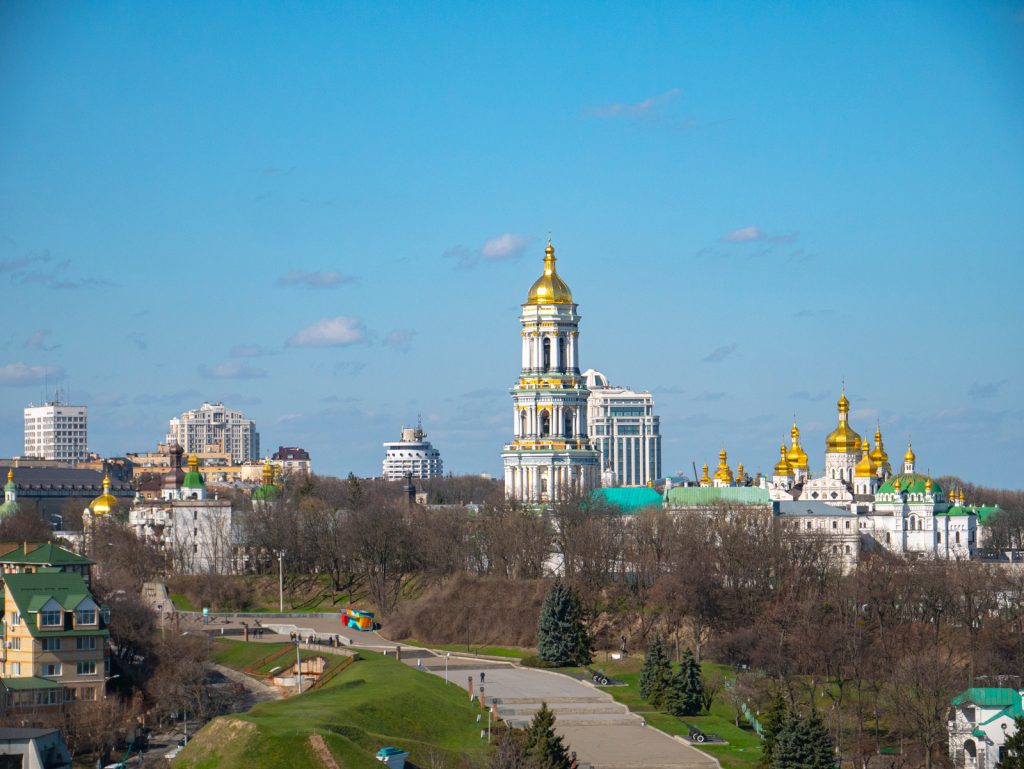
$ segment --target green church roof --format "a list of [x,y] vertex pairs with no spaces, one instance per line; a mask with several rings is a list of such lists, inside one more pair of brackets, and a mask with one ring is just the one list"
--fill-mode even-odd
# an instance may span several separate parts
[[[26,615],[37,612],[51,600],[55,601],[66,611],[72,611],[87,598],[93,598],[80,575],[68,572],[62,572],[50,567],[44,567],[37,572],[5,575],[5,585],[20,613]],[[38,630],[34,621],[27,621],[26,625],[33,637],[44,631]],[[97,631],[93,634],[105,634],[107,631]],[[82,635],[84,631],[71,631]]]
[[187,488],[198,489],[205,488],[205,482],[201,473],[197,471],[189,471],[184,476],[182,483],[182,487]]
[[95,563],[89,559],[52,543],[37,545],[29,543],[27,554],[25,544],[20,544],[14,549],[6,553],[0,554],[0,563],[8,563],[57,566],[74,565],[88,566]]
[[268,500],[277,496],[280,490],[275,484],[263,484],[252,492],[252,499],[257,500]]
[[980,506],[975,508],[978,518],[978,523],[984,525],[988,524],[993,516],[1002,511],[998,506]]
[[705,506],[723,503],[728,503],[744,505],[767,505],[772,504],[767,490],[759,487],[740,487],[676,487],[669,490],[667,495],[669,506]]
[[990,708],[997,707],[1002,708],[1021,703],[1021,695],[1015,689],[1004,687],[977,687],[967,689],[952,699],[951,704],[960,705],[966,702],[982,707]]
[[619,508],[624,513],[631,513],[646,507],[656,506],[660,507],[662,503],[662,497],[655,489],[648,487],[639,487],[635,488],[601,488],[593,492],[593,498]]
[[[895,475],[886,480],[879,489],[877,493],[895,493],[894,483],[897,478],[899,479],[902,492],[907,492],[917,494],[922,494],[926,493],[926,483],[929,479],[929,476],[917,473],[902,473],[904,474]],[[943,497],[944,493],[939,484],[932,479],[932,494],[936,497]]]
[[938,516],[947,516],[951,517],[975,515],[975,510],[969,507],[957,505],[949,508],[946,512],[940,512],[934,513]]

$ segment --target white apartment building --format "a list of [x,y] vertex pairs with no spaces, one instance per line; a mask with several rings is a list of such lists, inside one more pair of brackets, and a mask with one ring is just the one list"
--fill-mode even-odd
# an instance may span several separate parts
[[210,403],[204,402],[200,408],[191,410],[169,420],[170,429],[166,439],[169,444],[173,442],[181,446],[186,455],[214,452],[230,453],[234,465],[258,461],[260,457],[259,437],[254,420],[247,419],[241,411],[226,408],[223,403]]
[[659,417],[653,414],[653,397],[649,391],[637,392],[627,388],[610,386],[606,376],[590,368],[583,375],[590,396],[587,401],[587,422],[591,440],[600,453],[601,486],[634,487],[645,486],[662,476],[662,455]]
[[443,464],[439,451],[425,440],[426,434],[419,423],[416,428],[401,428],[401,440],[383,443],[386,452],[383,462],[383,478],[390,481],[401,480],[410,475],[415,479],[424,479],[443,476]]
[[38,406],[31,404],[24,409],[24,456],[71,462],[85,461],[87,455],[87,432],[88,410],[86,406],[74,406],[54,400]]

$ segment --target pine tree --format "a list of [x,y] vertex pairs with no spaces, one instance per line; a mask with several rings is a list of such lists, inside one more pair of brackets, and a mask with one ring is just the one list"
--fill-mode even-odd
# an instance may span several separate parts
[[583,621],[582,605],[576,592],[564,585],[560,579],[556,579],[549,590],[541,610],[538,628],[538,656],[543,660],[556,666],[587,665],[592,661],[592,640]]
[[536,712],[528,729],[525,744],[528,766],[532,769],[570,769],[570,760],[567,749],[564,745],[560,736],[556,735],[554,730],[555,716],[544,701],[540,710]]
[[683,669],[681,668],[671,676],[665,688],[663,702],[664,710],[668,713],[675,716],[692,715],[692,713],[688,713],[688,704],[686,692],[686,681]]
[[996,769],[1024,769],[1024,717],[1017,716],[1014,720],[1015,733],[1005,741],[1002,751],[1002,757],[996,765]]
[[812,769],[832,769],[836,765],[834,746],[831,738],[816,711],[812,708],[811,712],[805,720],[803,725]]
[[779,732],[773,750],[772,769],[833,769],[835,765],[833,746],[827,731],[814,710],[803,720],[792,713],[787,717],[783,727]]
[[704,688],[702,672],[700,666],[696,661],[690,649],[686,649],[683,656],[679,673],[682,680],[684,715],[691,716],[698,715],[702,708]]
[[785,699],[778,692],[769,703],[764,714],[759,720],[762,731],[762,751],[761,766],[767,768],[773,766],[773,756],[779,733],[787,722],[788,710]]
[[671,682],[672,676],[671,664],[664,652],[660,636],[657,636],[649,648],[646,655],[641,669],[639,686],[641,696],[656,708],[660,708],[663,704]]

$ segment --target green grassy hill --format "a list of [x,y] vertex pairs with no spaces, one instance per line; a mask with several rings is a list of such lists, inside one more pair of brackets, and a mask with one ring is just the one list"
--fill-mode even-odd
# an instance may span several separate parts
[[174,762],[174,769],[286,769],[297,767],[329,767],[315,750],[309,738],[319,734],[338,767],[349,769],[380,767],[373,754],[387,744],[410,751],[410,762],[420,766],[461,763],[468,757],[484,755],[476,716],[483,711],[469,702],[464,690],[437,677],[374,653],[360,652],[360,658],[320,690],[278,701],[263,703],[244,714],[215,719],[200,731]]

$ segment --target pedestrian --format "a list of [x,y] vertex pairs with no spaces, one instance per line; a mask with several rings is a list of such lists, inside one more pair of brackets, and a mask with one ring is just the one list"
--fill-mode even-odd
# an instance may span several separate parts
[[480,675],[480,684],[482,688],[485,682],[485,672],[481,670]]

